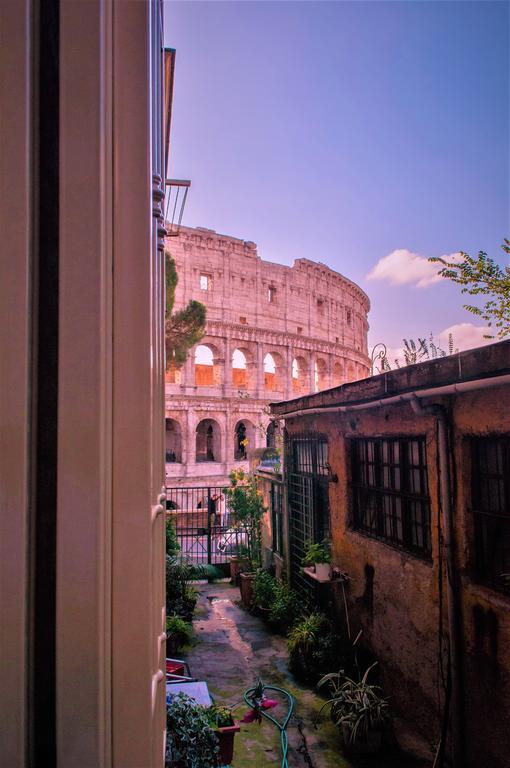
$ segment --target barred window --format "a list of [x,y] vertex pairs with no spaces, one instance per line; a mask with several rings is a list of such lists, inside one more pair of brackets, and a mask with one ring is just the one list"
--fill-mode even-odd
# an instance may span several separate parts
[[351,523],[353,529],[415,554],[428,557],[431,552],[430,519],[430,504],[428,492],[425,437],[395,438],[351,439],[353,512]]
[[510,593],[510,437],[473,438],[471,448],[472,508],[474,519],[476,566],[478,580],[504,592]]
[[272,483],[270,493],[271,524],[272,532],[272,550],[281,556],[283,553],[283,521],[282,498],[282,486],[276,483]]

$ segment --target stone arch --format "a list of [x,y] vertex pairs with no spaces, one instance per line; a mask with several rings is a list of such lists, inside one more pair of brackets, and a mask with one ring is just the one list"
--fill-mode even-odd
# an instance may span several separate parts
[[179,422],[171,418],[165,418],[165,459],[167,463],[182,463],[182,431]]
[[339,386],[344,383],[344,366],[342,361],[336,360],[333,365],[333,386]]
[[243,346],[236,346],[232,353],[231,363],[232,375],[232,386],[236,389],[242,390],[246,389],[250,389],[254,387],[256,383],[254,380],[254,372],[255,368],[252,354],[249,349]]
[[314,384],[316,392],[321,391],[329,387],[327,362],[322,358],[317,358],[314,365]]
[[196,428],[196,451],[195,458],[196,462],[217,462],[221,461],[221,431],[220,426],[216,420],[208,418],[200,420]]
[[208,342],[197,345],[194,351],[194,382],[196,386],[217,386],[221,384],[221,376],[219,356],[217,348]]
[[264,389],[267,391],[284,391],[285,387],[285,378],[284,380],[285,368],[283,358],[279,353],[271,350],[266,353],[263,360],[264,376]]
[[176,384],[182,384],[182,369],[175,365],[169,364],[166,370],[165,375],[165,383]]
[[291,369],[292,391],[297,394],[301,394],[306,393],[309,389],[307,379],[308,367],[305,358],[297,354],[292,360]]
[[353,361],[348,361],[347,366],[347,373],[346,378],[347,382],[351,382],[356,380],[356,372],[355,365]]
[[255,427],[249,419],[244,418],[237,422],[234,432],[234,460],[246,460],[248,457],[248,451],[253,449],[255,446]]
[[266,431],[266,447],[271,448],[276,448],[276,443],[277,427],[275,421],[271,420],[267,426]]

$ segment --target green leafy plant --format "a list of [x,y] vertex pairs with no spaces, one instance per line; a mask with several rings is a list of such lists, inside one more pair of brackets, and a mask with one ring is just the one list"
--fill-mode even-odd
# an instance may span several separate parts
[[173,697],[167,708],[167,742],[165,768],[216,768],[218,764],[218,757],[219,751],[218,740],[210,723],[206,708],[199,706],[191,697],[181,693]]
[[167,616],[166,621],[166,629],[176,640],[179,646],[189,644],[193,638],[193,632],[192,625],[175,614],[171,616]]
[[165,252],[166,307],[165,330],[167,371],[170,368],[180,368],[185,363],[190,349],[201,340],[205,332],[206,312],[205,305],[193,299],[182,309],[173,314],[175,291],[178,281],[178,276],[174,261],[169,252]]
[[187,558],[176,555],[167,555],[166,560],[166,609],[168,615],[177,615],[191,623],[197,599],[197,593],[191,584],[194,580],[206,578],[207,574],[202,566],[191,563]]
[[247,556],[250,570],[260,566],[261,556],[261,521],[266,509],[264,505],[262,495],[258,487],[256,478],[251,475],[247,475],[243,470],[233,470],[229,476],[231,485],[224,490],[227,502],[234,519],[234,525],[242,529],[245,534],[246,540]]
[[[489,298],[482,307],[467,304],[463,307],[471,313],[484,319],[490,328],[494,327],[498,331],[493,335],[487,335],[487,338],[503,338],[510,334],[510,266],[501,267],[483,251],[479,251],[476,259],[464,252],[460,252],[460,261],[435,257],[429,261],[444,265],[438,273],[443,277],[461,286],[461,292],[473,296],[485,296]],[[510,240],[505,238],[501,247],[506,257],[510,254]]]
[[331,555],[329,541],[324,540],[320,543],[308,543],[303,560],[303,565],[310,565],[320,563],[331,563]]
[[269,622],[285,634],[294,623],[299,616],[301,612],[299,597],[296,592],[283,582],[276,581],[273,600],[268,618]]
[[341,646],[340,639],[335,637],[331,624],[325,615],[321,613],[315,612],[295,622],[289,633],[287,644],[289,655],[289,667],[295,676],[306,682],[316,682],[326,670],[339,661],[339,653]]
[[180,548],[178,543],[177,538],[174,522],[171,518],[167,517],[166,522],[166,554],[170,556],[174,556],[178,553]]
[[269,609],[273,603],[277,586],[277,581],[266,569],[259,569],[256,574],[254,581],[253,592],[253,602],[258,608]]
[[342,672],[325,674],[318,684],[317,688],[327,686],[331,692],[330,697],[322,707],[319,713],[326,707],[330,706],[330,715],[333,722],[347,734],[347,743],[352,744],[367,741],[370,732],[382,730],[389,720],[388,700],[382,696],[380,686],[368,684],[368,677],[377,662],[367,668],[363,676],[358,682],[346,676]]
[[206,714],[209,724],[213,729],[218,728],[230,727],[230,726],[234,725],[234,721],[231,709],[225,706],[213,704],[208,708],[206,710]]

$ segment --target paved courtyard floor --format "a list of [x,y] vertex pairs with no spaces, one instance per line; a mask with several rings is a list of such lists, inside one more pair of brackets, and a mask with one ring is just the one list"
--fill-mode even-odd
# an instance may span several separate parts
[[[348,758],[343,755],[341,741],[337,728],[325,717],[318,731],[312,725],[323,701],[314,691],[298,683],[288,670],[285,638],[271,633],[262,620],[238,607],[239,590],[221,582],[201,586],[194,625],[197,641],[185,654],[195,678],[207,681],[210,691],[217,703],[231,706],[242,700],[243,691],[255,684],[259,678],[266,684],[279,686],[289,691],[296,700],[295,715],[288,728],[290,768],[424,768],[431,765],[431,760],[419,760],[396,750],[382,757]],[[254,723],[241,725],[241,732],[236,735],[233,768],[280,768],[279,736],[275,728],[264,720],[261,725]],[[284,716],[287,707],[283,705],[270,711],[278,720]],[[241,718],[247,709],[243,704],[235,712],[236,718]]]

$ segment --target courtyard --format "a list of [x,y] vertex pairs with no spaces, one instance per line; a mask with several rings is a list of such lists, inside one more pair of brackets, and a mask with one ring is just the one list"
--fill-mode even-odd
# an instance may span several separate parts
[[[348,758],[343,752],[341,738],[337,729],[325,715],[318,730],[313,726],[324,700],[314,690],[297,682],[288,669],[285,637],[273,634],[259,617],[252,615],[239,606],[239,590],[224,582],[200,585],[200,593],[194,620],[195,642],[186,652],[178,654],[188,661],[193,677],[207,682],[211,694],[218,704],[233,706],[242,701],[244,691],[257,683],[259,678],[267,685],[276,685],[292,693],[296,703],[295,711],[287,730],[289,741],[289,767],[326,768],[419,768],[431,764],[427,746],[408,733],[402,722],[395,722],[402,750],[396,746],[388,747],[380,756]],[[233,768],[263,768],[280,765],[281,756],[278,731],[264,719],[260,725],[256,723],[242,724],[240,733],[236,735]],[[280,720],[286,715],[286,706],[283,702],[270,713]],[[247,709],[243,702],[234,711],[235,719],[241,719]]]

